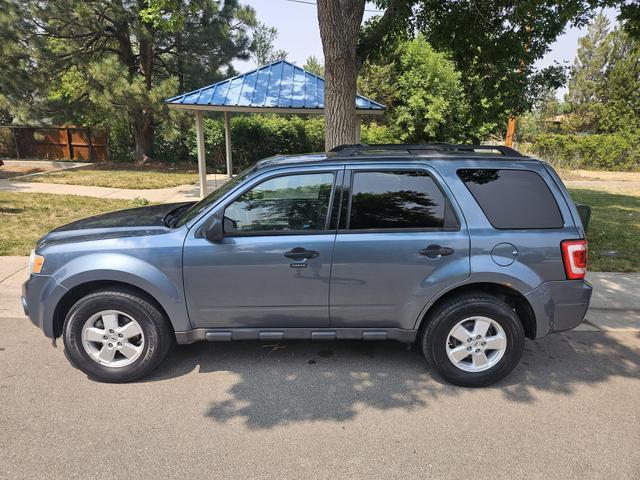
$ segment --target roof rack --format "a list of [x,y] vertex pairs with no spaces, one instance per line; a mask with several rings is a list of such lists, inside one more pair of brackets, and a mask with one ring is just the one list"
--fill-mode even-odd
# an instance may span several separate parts
[[433,153],[444,154],[485,153],[490,153],[494,152],[504,156],[515,157],[525,157],[525,155],[510,147],[498,145],[479,145],[473,144],[465,145],[461,144],[439,143],[433,143],[429,144],[345,144],[334,147],[331,151],[335,156],[344,157],[363,155],[386,155],[393,153],[416,155]]

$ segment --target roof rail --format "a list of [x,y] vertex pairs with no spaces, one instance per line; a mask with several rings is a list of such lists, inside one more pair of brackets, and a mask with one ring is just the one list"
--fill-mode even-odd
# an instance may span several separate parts
[[391,152],[407,153],[411,155],[422,154],[434,152],[445,154],[468,153],[483,151],[488,153],[492,152],[496,152],[503,156],[518,157],[526,157],[516,150],[510,147],[499,145],[479,145],[473,144],[465,145],[461,144],[439,143],[432,143],[429,144],[345,144],[334,147],[331,151],[335,156],[344,157],[355,156],[359,155],[384,154]]

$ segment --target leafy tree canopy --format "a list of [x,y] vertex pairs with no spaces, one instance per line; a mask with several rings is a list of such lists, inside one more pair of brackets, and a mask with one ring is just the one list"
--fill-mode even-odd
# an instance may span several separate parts
[[[593,16],[596,7],[629,4],[634,2],[598,0],[569,0],[561,2],[549,0],[528,0],[517,2],[510,0],[375,0],[377,7],[386,10],[384,14],[369,21],[362,30],[358,47],[359,59],[363,61],[368,58],[384,58],[389,48],[393,46],[395,38],[412,38],[418,31],[438,51],[449,52],[459,71],[465,72],[461,79],[478,129],[489,124],[504,125],[509,116],[528,111],[545,92],[556,89],[564,83],[565,73],[563,66],[555,65],[537,70],[534,63],[547,53],[550,45],[564,30],[567,25],[582,26]],[[628,10],[629,17],[636,11]]]
[[608,21],[604,15],[598,15],[590,25],[587,34],[579,40],[579,46],[570,77],[566,99],[571,113],[566,129],[577,132],[608,133],[619,131],[631,131],[640,129],[640,39],[633,38],[632,34],[619,26],[611,29]]
[[253,32],[253,52],[252,56],[258,66],[263,66],[278,60],[285,60],[289,54],[285,51],[275,49],[275,41],[278,36],[278,30],[274,27],[270,27],[259,21]]
[[235,0],[220,2],[212,0],[100,0],[81,2],[70,0],[28,1],[7,0],[0,11],[0,24],[3,37],[1,65],[0,89],[11,104],[19,105],[17,114],[27,120],[32,118],[61,123],[110,123],[125,122],[135,142],[137,160],[152,157],[154,129],[167,116],[161,100],[176,93],[219,79],[224,72],[232,70],[231,63],[235,58],[248,59],[251,45],[248,29],[255,25],[254,11]]
[[398,141],[413,143],[432,141],[461,141],[469,138],[468,106],[462,85],[460,72],[456,70],[454,62],[445,54],[437,52],[427,43],[423,36],[419,35],[416,39],[399,42],[386,58],[385,64],[368,61],[363,65],[359,79],[359,90],[364,94],[375,98],[385,104],[388,108],[387,116],[389,125]]

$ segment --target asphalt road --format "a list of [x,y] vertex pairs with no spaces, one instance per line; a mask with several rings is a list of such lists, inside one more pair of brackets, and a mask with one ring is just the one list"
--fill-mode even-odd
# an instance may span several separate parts
[[451,478],[640,479],[640,332],[577,331],[528,342],[522,363],[508,378],[496,387],[472,390],[445,385],[428,371],[420,355],[397,343],[311,342],[202,344],[177,347],[151,378],[135,384],[113,385],[95,383],[67,363],[62,348],[55,349],[26,318],[0,318],[0,479],[34,478],[218,478],[222,479],[289,478],[321,479],[383,478]]

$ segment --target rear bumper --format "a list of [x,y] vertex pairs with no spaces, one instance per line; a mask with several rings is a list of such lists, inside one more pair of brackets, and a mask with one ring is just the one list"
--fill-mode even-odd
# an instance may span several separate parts
[[536,338],[541,337],[547,334],[572,329],[579,325],[583,320],[587,311],[592,293],[592,286],[584,280],[547,281],[525,296],[534,310],[537,325]]
[[35,275],[31,274],[29,278],[22,286],[22,296],[21,300],[24,312],[28,316],[32,323],[42,330],[47,337],[54,338],[56,333],[54,330],[54,317],[55,309],[63,295],[67,292],[66,288],[56,282],[53,277],[45,275]]

